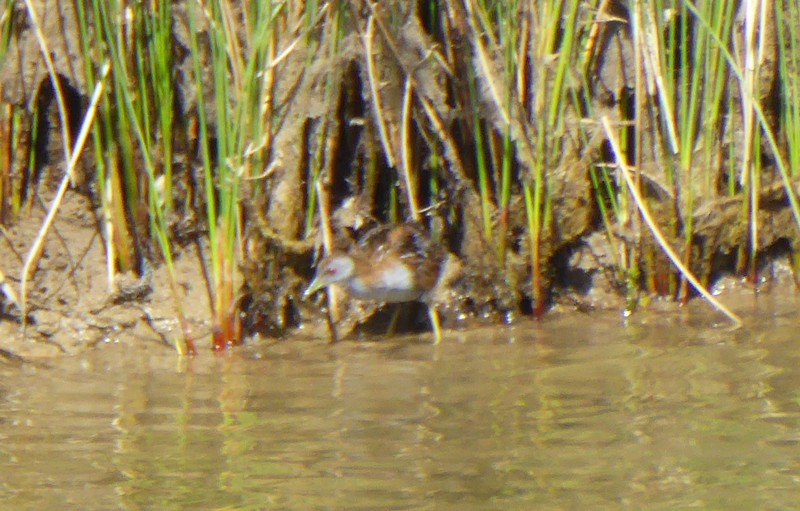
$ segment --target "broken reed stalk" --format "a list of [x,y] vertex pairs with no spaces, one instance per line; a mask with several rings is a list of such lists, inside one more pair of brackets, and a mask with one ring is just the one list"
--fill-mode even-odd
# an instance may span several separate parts
[[603,116],[601,122],[606,133],[617,163],[618,168],[622,174],[630,193],[643,220],[650,230],[654,238],[665,254],[680,272],[704,298],[733,322],[738,327],[743,325],[741,318],[716,299],[696,278],[680,259],[666,240],[650,214],[648,209],[632,178],[615,133],[607,116]]
[[[64,195],[73,176],[73,172],[83,148],[93,122],[98,104],[104,88],[104,80],[110,69],[110,64],[106,63],[102,68],[101,76],[96,85],[88,108],[73,148],[71,149],[66,171],[64,175],[44,221],[35,240],[29,251],[24,264],[21,278],[20,299],[23,332],[26,326],[27,308],[27,284],[32,265],[37,261],[45,238],[54,221]],[[69,140],[65,139],[64,143],[69,145]]]

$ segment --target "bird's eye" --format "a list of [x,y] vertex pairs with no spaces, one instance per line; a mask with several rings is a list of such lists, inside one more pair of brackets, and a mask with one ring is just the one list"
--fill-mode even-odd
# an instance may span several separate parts
[[337,274],[337,269],[332,267],[331,267],[324,269],[324,272],[326,275],[333,276]]

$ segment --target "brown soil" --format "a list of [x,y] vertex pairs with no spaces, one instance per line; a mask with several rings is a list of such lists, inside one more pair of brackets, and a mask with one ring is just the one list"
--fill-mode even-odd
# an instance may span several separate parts
[[[310,155],[322,129],[335,151],[327,155],[329,166],[323,178],[333,211],[334,229],[358,237],[357,223],[386,221],[385,190],[393,184],[368,182],[363,169],[378,145],[369,122],[369,93],[363,69],[364,51],[358,33],[345,34],[334,62],[322,57],[329,49],[298,47],[279,68],[273,93],[282,110],[272,147],[268,197],[244,197],[248,226],[240,295],[245,326],[250,333],[281,335],[295,333],[300,325],[304,334],[325,337],[325,325],[317,304],[303,304],[298,298],[309,276],[318,244],[316,235],[301,240]],[[535,304],[525,206],[518,187],[532,167],[533,154],[519,131],[514,196],[507,211],[492,209],[493,227],[507,237],[509,251],[500,263],[482,232],[475,162],[458,154],[469,142],[458,148],[444,147],[443,189],[428,202],[455,204],[455,220],[436,210],[427,221],[453,255],[436,298],[451,326],[470,319],[509,319],[544,306],[564,304],[577,309],[626,307],[613,251],[598,216],[597,202],[586,168],[607,159],[602,136],[560,146],[549,181],[553,220],[542,235],[540,260],[548,267],[542,276],[547,294]],[[172,343],[181,339],[167,272],[151,243],[135,232],[139,265],[112,283],[107,282],[105,255],[96,210],[99,201],[94,191],[90,152],[86,149],[82,167],[65,199],[28,283],[28,326],[22,334],[18,309],[6,303],[6,321],[0,321],[0,348],[27,357],[67,353],[132,336]],[[38,44],[25,21],[25,8],[16,3],[13,12],[17,29],[2,69],[2,99],[8,104],[40,108],[37,169],[26,169],[26,147],[17,148],[11,171],[31,182],[27,217],[7,227],[0,245],[0,268],[13,288],[19,289],[22,261],[38,231],[53,192],[62,176],[63,151],[51,86],[40,57]],[[713,194],[695,197],[693,252],[697,254],[693,269],[708,280],[743,267],[730,256],[748,244],[748,233],[741,219],[741,197],[724,198],[729,163],[721,160]],[[595,116],[609,115],[616,120],[625,120],[620,105],[630,100],[633,63],[630,36],[623,23],[610,22],[603,25],[592,82]],[[71,107],[70,123],[77,123],[89,93],[84,79],[73,1],[39,0],[35,2]],[[192,333],[202,350],[211,331],[208,293],[204,270],[207,242],[200,227],[187,236],[174,235],[175,265],[183,307]],[[399,125],[405,62],[417,63],[435,44],[435,36],[413,11],[395,35],[401,61],[384,45],[375,48],[387,117]],[[759,227],[760,265],[791,252],[800,242],[779,178],[769,169],[763,173]],[[673,194],[659,165],[661,141],[647,137],[654,131],[645,125],[643,145],[654,149],[643,157],[643,186],[658,221],[675,247],[683,245],[683,237],[673,220],[684,198]],[[209,79],[203,92],[193,88],[184,3],[174,3],[176,56],[176,80],[183,107],[176,115],[191,120],[199,99],[208,104],[212,125],[215,120]],[[443,105],[454,102],[446,85],[451,78],[439,66],[418,64],[415,77],[424,97]],[[341,326],[346,332],[359,325],[367,332],[383,329],[387,311],[370,304],[349,304]],[[174,227],[196,223],[192,182],[199,182],[194,165],[188,164],[175,178],[183,215],[173,220]],[[617,241],[633,246],[652,245],[644,226],[615,226]],[[767,105],[777,77],[773,70],[779,49],[773,43],[759,89]],[[322,102],[325,75],[337,70],[332,105]],[[480,112],[488,130],[503,131],[488,102]],[[453,23],[454,40],[469,52],[463,26]],[[669,275],[668,265],[657,249],[645,250],[662,266]],[[380,176],[397,176],[379,155]],[[428,173],[429,155],[419,155],[417,164]],[[412,308],[409,324],[419,323],[424,314]],[[729,112],[735,138],[740,113]],[[154,265],[152,284],[143,265],[146,259]],[[696,188],[698,183],[680,183],[684,188]],[[463,13],[449,13],[456,22]],[[452,110],[453,120],[464,113]]]
[[[102,238],[98,235],[97,220],[88,199],[74,192],[68,192],[32,273],[27,295],[28,323],[25,329],[21,329],[19,308],[9,307],[4,321],[0,321],[0,347],[25,358],[71,353],[92,347],[98,343],[141,338],[148,342],[168,344],[183,341],[169,286],[157,284],[167,282],[168,277],[164,265],[153,270],[152,280],[131,274],[119,275],[109,284],[106,274],[106,261]],[[207,291],[196,246],[189,245],[178,253],[175,262],[175,270],[182,295],[182,303],[194,336],[206,340],[209,336],[209,304]],[[33,205],[29,219],[8,228],[0,250],[0,255],[7,278],[15,289],[19,289],[19,279],[11,277],[22,274],[22,262],[46,215],[43,206]]]

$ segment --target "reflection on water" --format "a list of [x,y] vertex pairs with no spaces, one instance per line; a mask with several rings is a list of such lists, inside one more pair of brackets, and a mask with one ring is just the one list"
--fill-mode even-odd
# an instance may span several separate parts
[[735,332],[708,325],[708,316],[638,318],[625,327],[615,315],[552,317],[541,323],[451,335],[437,348],[422,340],[396,339],[373,343],[346,342],[332,347],[302,340],[252,346],[221,358],[206,354],[188,362],[157,348],[107,345],[79,358],[52,361],[49,367],[0,368],[0,509],[349,509],[677,509],[789,509],[797,506],[800,482],[797,315],[787,312],[748,317],[749,327]]

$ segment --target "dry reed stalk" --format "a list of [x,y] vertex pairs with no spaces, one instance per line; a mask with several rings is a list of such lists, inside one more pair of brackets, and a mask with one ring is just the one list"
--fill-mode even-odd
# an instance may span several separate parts
[[[71,156],[68,162],[66,172],[60,184],[46,217],[32,246],[29,251],[24,264],[21,279],[20,301],[22,313],[23,329],[26,325],[25,319],[27,311],[27,283],[31,268],[38,259],[46,235],[53,223],[64,195],[71,180],[72,175],[94,120],[98,103],[104,89],[104,81],[110,69],[110,63],[107,62],[103,67],[100,78],[95,86],[90,103],[74,146],[70,152]],[[66,139],[65,144],[70,143]]]
[[384,112],[378,87],[378,81],[375,75],[375,68],[372,48],[374,36],[374,17],[372,14],[367,21],[366,30],[362,38],[365,47],[367,70],[367,75],[369,80],[370,92],[374,107],[375,117],[377,123],[379,136],[383,147],[387,162],[387,165],[391,168],[395,168],[395,159],[394,150],[388,134]]
[[674,112],[661,67],[661,54],[658,35],[658,26],[652,2],[649,3],[649,9],[642,11],[639,2],[634,2],[634,21],[633,25],[634,31],[633,47],[641,47],[644,59],[645,73],[648,79],[648,92],[652,96],[654,86],[657,93],[657,98],[662,107],[663,118],[667,129],[667,138],[672,154],[678,154],[680,145],[678,131],[675,124]]
[[757,86],[759,78],[759,68],[763,60],[763,48],[764,44],[767,0],[749,0],[744,3],[745,14],[744,19],[744,46],[743,79],[741,83],[742,92],[741,97],[744,134],[742,164],[740,179],[743,187],[749,186],[749,225],[750,229],[751,277],[755,278],[755,255],[758,250],[758,226],[759,192],[760,181],[755,175],[756,170],[754,166],[753,153],[757,131],[755,105],[757,101]]
[[114,240],[115,232],[112,214],[112,206],[114,199],[113,189],[107,173],[103,189],[103,199],[106,207],[102,208],[102,223],[105,233],[105,240],[104,240],[106,256],[107,291],[110,295],[114,291],[115,267],[115,247]]
[[[450,165],[448,167],[458,186],[457,193],[470,188],[470,181],[466,176],[457,147],[448,131],[444,120],[437,109],[433,106],[428,98],[423,94],[416,93],[415,97],[420,102],[442,145],[447,160]],[[410,81],[415,91],[419,90],[412,71],[405,65],[400,52],[383,20],[375,13],[375,5],[368,3],[368,5],[385,41],[396,61]]]
[[67,109],[64,101],[64,97],[59,78],[51,57],[52,54],[43,33],[38,15],[33,5],[31,0],[25,0],[25,2],[39,46],[55,95],[57,107],[61,124],[62,136],[65,161],[70,161],[72,156],[69,142],[71,139],[67,114]]
[[680,258],[666,240],[650,214],[648,209],[635,184],[625,160],[615,133],[607,116],[603,116],[601,121],[616,159],[617,167],[622,174],[631,195],[644,222],[650,230],[655,240],[673,264],[680,272],[704,298],[733,322],[737,328],[743,325],[741,318],[716,299],[711,293],[707,291],[686,266],[681,262]]
[[410,110],[412,95],[412,86],[410,77],[407,77],[405,82],[402,112],[401,149],[401,155],[406,192],[407,193],[412,219],[417,223],[420,219],[420,214],[418,201],[415,192],[416,188],[412,174],[411,164],[410,131]]
[[[315,186],[318,200],[317,202],[319,210],[320,224],[322,235],[324,251],[328,254],[332,253],[334,244],[334,235],[331,220],[330,202],[326,191],[322,184],[322,179],[317,179]],[[340,309],[341,300],[336,286],[328,286],[326,294],[328,309],[327,320],[332,343],[338,340],[335,328],[335,324],[340,318]]]

